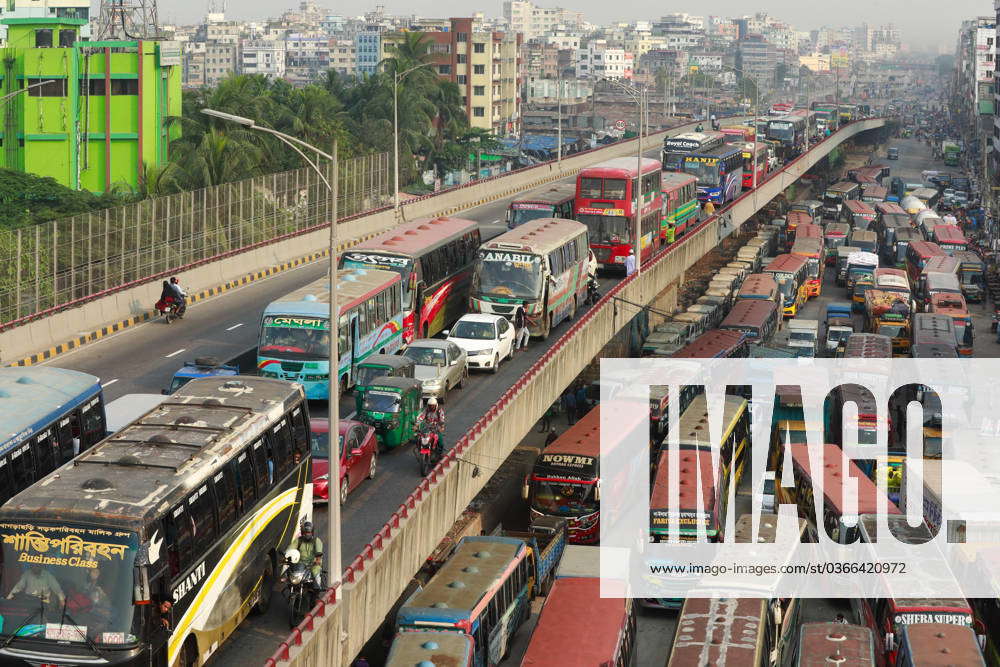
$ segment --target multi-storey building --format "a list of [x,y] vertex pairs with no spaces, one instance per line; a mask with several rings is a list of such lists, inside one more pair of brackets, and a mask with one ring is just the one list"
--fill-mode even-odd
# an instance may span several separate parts
[[355,53],[356,63],[355,72],[358,77],[374,75],[377,71],[379,63],[382,57],[382,25],[375,23],[367,23],[355,36]]
[[330,41],[327,36],[320,34],[312,34],[292,33],[285,38],[286,64],[286,77],[294,81],[303,83],[314,81],[324,72],[330,68]]
[[329,42],[330,54],[330,60],[329,67],[334,70],[343,75],[353,75],[356,71],[356,48],[354,39],[343,39],[331,38]]
[[222,80],[231,76],[237,72],[239,46],[238,42],[209,42],[205,44],[204,67],[204,85],[212,87],[218,85]]
[[240,54],[239,73],[244,74],[262,74],[274,78],[282,78],[285,74],[285,41],[257,39],[243,39],[240,45]]
[[527,77],[542,79],[556,78],[559,70],[559,47],[535,40],[522,45],[522,59],[524,67],[524,72]]
[[778,53],[774,46],[765,40],[761,34],[750,34],[737,42],[736,61],[735,67],[746,75],[752,78],[762,90],[770,88],[773,82],[774,75],[778,60]]
[[583,23],[582,13],[565,10],[561,8],[542,8],[527,0],[505,0],[503,4],[503,16],[506,21],[510,31],[521,33],[524,40],[530,40],[540,37],[562,26],[571,29],[580,28]]
[[622,48],[609,46],[607,40],[599,39],[588,42],[587,47],[576,50],[576,77],[581,78],[631,79],[633,75],[634,63],[633,55]]

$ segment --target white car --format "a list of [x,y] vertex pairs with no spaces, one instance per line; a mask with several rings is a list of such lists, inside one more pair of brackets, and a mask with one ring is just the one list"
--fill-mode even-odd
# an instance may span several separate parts
[[488,369],[494,373],[498,372],[501,361],[513,357],[515,333],[514,328],[505,317],[493,314],[466,314],[457,321],[452,329],[443,332],[449,341],[454,343],[466,351],[468,367],[472,369]]

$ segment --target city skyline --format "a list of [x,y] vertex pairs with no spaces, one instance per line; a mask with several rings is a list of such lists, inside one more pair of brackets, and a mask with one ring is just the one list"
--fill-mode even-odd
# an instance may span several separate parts
[[[547,7],[559,6],[583,12],[588,21],[599,25],[623,21],[650,20],[671,12],[685,12],[697,15],[738,16],[764,11],[787,22],[799,30],[813,30],[824,26],[837,27],[867,22],[872,25],[895,23],[900,30],[903,44],[916,51],[952,52],[954,37],[963,17],[993,14],[992,2],[980,0],[954,0],[944,12],[939,4],[923,0],[857,0],[826,6],[807,5],[791,0],[779,0],[760,7],[751,7],[737,0],[716,0],[709,5],[691,0],[682,0],[668,7],[648,0],[641,0],[632,4],[628,15],[617,14],[610,4],[584,0],[576,2],[546,2],[538,4]],[[390,0],[363,0],[332,4],[316,3],[342,15],[357,16],[373,10],[381,3],[390,15],[415,14],[432,17],[468,16],[478,11],[488,16],[499,16],[502,12],[502,0],[472,6],[459,0],[394,2]],[[278,16],[284,11],[298,7],[298,0],[281,0],[277,3],[260,0],[240,0],[228,3],[226,15],[236,20],[261,20]],[[208,4],[206,0],[176,0],[159,8],[161,22],[187,24],[198,22],[203,19]],[[868,13],[862,16],[851,10],[854,5]]]

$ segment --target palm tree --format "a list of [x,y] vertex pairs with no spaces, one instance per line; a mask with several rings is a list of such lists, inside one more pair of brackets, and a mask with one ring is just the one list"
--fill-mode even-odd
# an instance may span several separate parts
[[256,174],[263,157],[260,151],[256,146],[238,141],[226,132],[211,128],[196,146],[189,146],[176,163],[183,172],[185,186],[190,189],[213,186],[242,179]]

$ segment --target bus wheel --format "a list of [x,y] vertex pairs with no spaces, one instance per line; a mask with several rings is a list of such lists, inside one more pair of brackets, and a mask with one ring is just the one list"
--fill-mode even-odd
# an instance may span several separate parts
[[265,568],[261,575],[260,590],[258,599],[251,610],[254,615],[262,615],[266,613],[270,605],[274,586],[274,566],[269,562]]
[[194,636],[189,636],[183,644],[180,655],[178,659],[178,664],[181,667],[193,667],[197,664],[198,658],[198,654],[197,641]]

